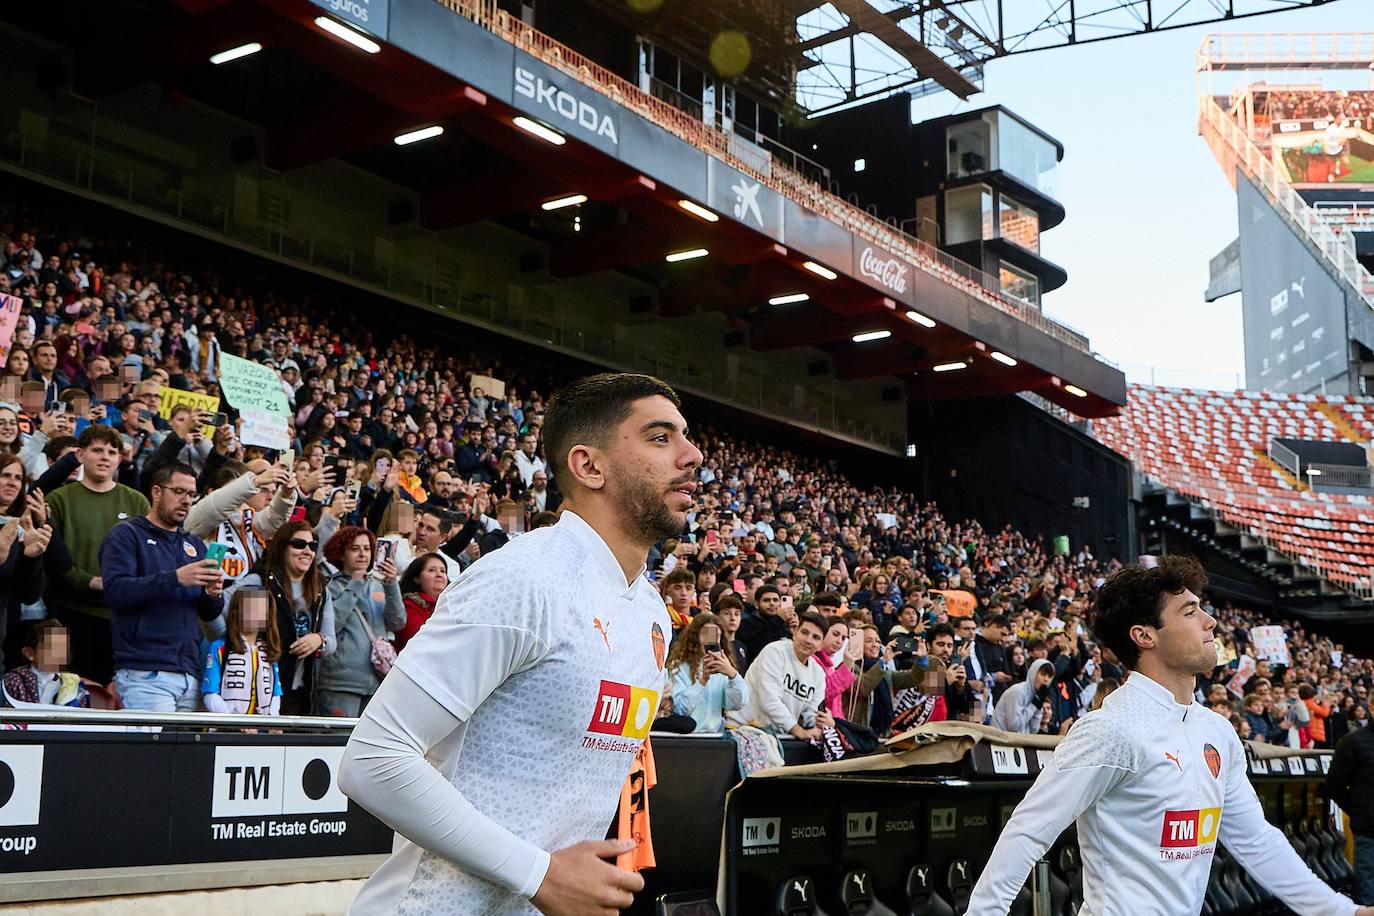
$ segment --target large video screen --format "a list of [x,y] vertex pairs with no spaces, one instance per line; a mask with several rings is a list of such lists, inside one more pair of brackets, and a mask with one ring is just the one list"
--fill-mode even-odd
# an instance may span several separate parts
[[1292,89],[1256,94],[1257,122],[1267,118],[1271,131],[1270,141],[1275,163],[1290,183],[1298,187],[1323,187],[1335,184],[1374,186],[1374,92],[1312,89]]

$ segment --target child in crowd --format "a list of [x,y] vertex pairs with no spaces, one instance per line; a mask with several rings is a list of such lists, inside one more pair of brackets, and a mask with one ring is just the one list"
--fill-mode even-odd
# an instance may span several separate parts
[[278,628],[270,624],[270,600],[266,589],[247,587],[235,591],[227,614],[226,637],[210,642],[202,683],[202,700],[207,711],[219,713],[278,715],[282,693],[277,661],[281,654]]
[[5,673],[3,679],[4,705],[14,707],[30,704],[87,708],[91,706],[91,694],[87,683],[79,675],[61,670],[69,663],[70,641],[68,631],[58,620],[50,618],[35,622],[27,631],[21,652],[29,663]]

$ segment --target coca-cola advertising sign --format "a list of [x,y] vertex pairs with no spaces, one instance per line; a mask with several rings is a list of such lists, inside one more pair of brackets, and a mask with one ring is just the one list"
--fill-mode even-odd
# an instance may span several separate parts
[[867,246],[862,249],[859,260],[859,271],[861,276],[874,280],[892,293],[900,295],[906,294],[910,265],[903,261],[871,246]]

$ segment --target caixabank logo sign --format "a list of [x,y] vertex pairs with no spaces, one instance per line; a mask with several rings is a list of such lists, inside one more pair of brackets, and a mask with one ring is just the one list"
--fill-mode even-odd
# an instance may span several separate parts
[[37,827],[40,821],[44,748],[40,745],[0,745],[0,863],[13,856],[26,856],[33,853],[38,844]]
[[296,746],[272,747],[223,746],[216,748],[211,817],[212,838],[220,841],[275,837],[331,834],[342,835],[347,829],[346,813],[349,801],[338,788],[337,777],[344,746]]

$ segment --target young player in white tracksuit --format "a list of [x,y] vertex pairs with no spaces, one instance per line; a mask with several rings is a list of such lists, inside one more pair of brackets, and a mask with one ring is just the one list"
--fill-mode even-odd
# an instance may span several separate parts
[[1200,913],[1218,840],[1260,882],[1295,911],[1310,916],[1374,916],[1374,907],[1360,907],[1323,884],[1298,857],[1280,831],[1266,822],[1256,794],[1248,779],[1244,750],[1231,724],[1192,699],[1195,673],[1210,673],[1217,660],[1211,635],[1216,622],[1197,603],[1206,576],[1194,561],[1170,557],[1153,570],[1130,566],[1112,577],[1098,594],[1094,633],[1133,671],[1124,685],[1073,726],[1003,830],[971,897],[969,916],[1004,915],[1032,869],[1065,828],[1076,821],[1083,866],[1084,902],[1079,916],[1175,916]]

